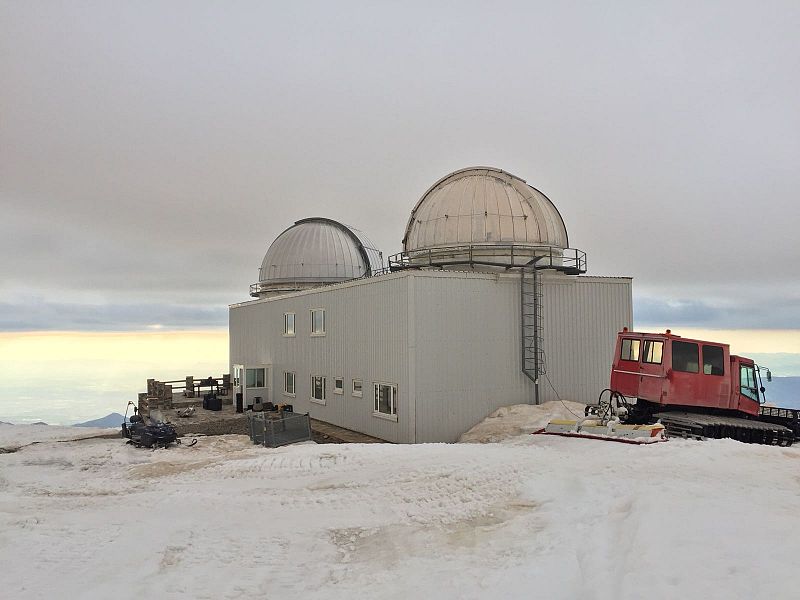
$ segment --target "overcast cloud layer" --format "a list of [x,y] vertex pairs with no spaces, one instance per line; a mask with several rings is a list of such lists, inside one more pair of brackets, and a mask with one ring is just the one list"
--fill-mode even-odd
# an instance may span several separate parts
[[588,252],[590,274],[634,276],[637,324],[800,328],[800,174],[800,6],[797,2],[547,3],[278,3],[124,2],[38,3],[0,1],[0,329],[113,329],[225,325],[226,304],[245,299],[270,241],[296,219],[328,216],[361,228],[388,254],[399,251],[408,213],[428,186],[446,173],[470,165],[494,165],[520,176],[547,194],[563,214],[573,245]]

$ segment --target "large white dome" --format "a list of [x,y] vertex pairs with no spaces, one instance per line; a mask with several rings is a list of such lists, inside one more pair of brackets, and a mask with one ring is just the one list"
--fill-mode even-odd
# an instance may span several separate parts
[[454,172],[436,182],[422,197],[412,211],[403,241],[405,252],[411,252],[422,249],[472,245],[518,245],[569,248],[567,231],[561,215],[555,206],[543,193],[529,185],[523,180],[500,169],[489,167],[473,167]]
[[333,220],[317,217],[298,221],[279,235],[269,247],[260,267],[258,283],[251,286],[251,296],[259,297],[300,290],[349,280],[371,275],[382,267],[382,255],[362,232]]

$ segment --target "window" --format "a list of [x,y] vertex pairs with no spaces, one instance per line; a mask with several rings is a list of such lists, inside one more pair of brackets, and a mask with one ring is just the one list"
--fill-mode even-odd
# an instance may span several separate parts
[[334,393],[337,394],[343,394],[343,378],[341,377],[336,377],[334,380]]
[[284,336],[295,336],[295,313],[285,313],[284,318]]
[[640,341],[641,340],[624,338],[622,342],[620,359],[630,361],[639,361]]
[[396,405],[397,397],[397,386],[393,384],[375,383],[374,386],[375,399],[374,408],[374,415],[388,418],[397,421],[397,409]]
[[311,388],[312,392],[311,397],[311,401],[321,404],[326,404],[326,378],[323,376],[311,376]]
[[753,400],[758,401],[759,398],[756,383],[754,368],[751,366],[742,365],[740,368],[740,390],[741,394]]
[[645,340],[643,342],[642,363],[661,364],[662,362],[663,346],[663,341]]
[[261,388],[265,387],[265,368],[246,368],[246,388]]
[[358,379],[354,379],[352,382],[352,396],[357,397],[362,397],[362,388],[363,384],[362,380]]
[[703,345],[703,370],[704,374],[709,375],[723,376],[725,372],[724,367],[724,355],[722,347],[715,346]]
[[325,335],[325,313],[324,309],[311,309],[311,336],[318,336]]
[[296,394],[295,389],[295,372],[284,372],[284,395],[295,397]]
[[673,371],[695,373],[699,373],[699,349],[698,344],[694,343],[679,341],[672,341],[672,367]]

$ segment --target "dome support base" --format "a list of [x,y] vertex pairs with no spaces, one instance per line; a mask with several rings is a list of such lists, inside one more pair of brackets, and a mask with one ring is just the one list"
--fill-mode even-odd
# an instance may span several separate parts
[[586,253],[578,249],[536,245],[504,244],[472,244],[466,245],[437,247],[403,252],[389,257],[389,267],[392,272],[407,269],[430,268],[443,269],[457,267],[490,267],[494,269],[514,270],[528,267],[532,260],[536,260],[537,269],[553,269],[567,274],[576,275],[585,273],[587,269]]

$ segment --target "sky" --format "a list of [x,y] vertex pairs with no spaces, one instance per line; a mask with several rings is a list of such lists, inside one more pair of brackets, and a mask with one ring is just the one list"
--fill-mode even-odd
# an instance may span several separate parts
[[183,331],[75,332],[0,332],[0,366],[3,382],[0,392],[0,421],[19,423],[43,421],[49,424],[69,424],[91,420],[115,412],[124,415],[128,401],[137,401],[137,393],[146,391],[146,379],[156,378],[162,381],[184,380],[187,374],[198,377],[219,376],[228,369],[228,336],[225,330]]
[[564,216],[571,243],[588,253],[589,274],[634,277],[635,325],[737,332],[775,353],[791,354],[786,374],[800,374],[800,357],[792,342],[800,333],[800,170],[800,5],[796,2],[263,2],[0,2],[0,332],[213,330],[227,325],[227,304],[244,300],[270,242],[296,220],[312,216],[331,217],[362,229],[388,255],[399,252],[409,212],[428,187],[447,173],[467,166],[492,165],[518,175],[548,195]]

